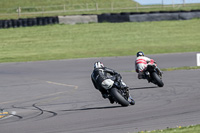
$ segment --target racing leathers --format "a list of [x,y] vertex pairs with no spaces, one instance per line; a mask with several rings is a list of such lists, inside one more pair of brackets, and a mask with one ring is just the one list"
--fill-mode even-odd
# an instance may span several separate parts
[[[113,103],[114,103],[114,100],[110,97],[109,96],[108,91],[107,93],[107,89],[110,89],[114,83],[115,80],[117,75],[119,76],[121,75],[112,69],[105,67],[102,68],[95,68],[93,71],[92,76],[91,74],[91,79],[95,88],[98,89],[101,93],[103,98],[109,98],[110,102]],[[129,102],[133,101],[133,99],[130,95],[129,93]],[[121,81],[124,87],[128,88],[124,82],[122,81]]]
[[140,56],[136,58],[135,65],[135,69],[138,74],[138,79],[144,79],[145,77],[144,78],[144,73],[147,68],[149,62],[154,62],[154,60],[144,56]]
[[[95,87],[97,89],[101,92],[103,97],[104,97],[104,94],[107,94],[107,91],[105,87],[104,89],[103,82],[108,79],[110,79],[114,82],[112,79],[114,79],[114,77],[117,73],[118,75],[118,73],[111,69],[106,67],[102,67],[104,68],[98,68],[94,69],[92,74],[91,77],[93,84]],[[107,80],[109,81],[111,80]]]

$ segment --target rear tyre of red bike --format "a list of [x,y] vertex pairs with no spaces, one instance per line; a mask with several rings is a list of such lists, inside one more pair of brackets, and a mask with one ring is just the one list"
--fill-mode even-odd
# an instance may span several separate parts
[[156,72],[153,72],[151,75],[154,80],[156,81],[156,83],[159,87],[163,87],[164,85],[163,81],[162,80],[157,74]]

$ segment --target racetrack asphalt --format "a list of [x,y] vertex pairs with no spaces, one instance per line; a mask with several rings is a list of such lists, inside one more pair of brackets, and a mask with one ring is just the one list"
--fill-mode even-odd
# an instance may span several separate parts
[[[3,133],[94,133],[131,133],[140,131],[170,128],[189,125],[200,124],[200,77],[199,79],[200,70],[187,70],[165,71],[163,75],[164,87],[160,88],[151,83],[149,83],[145,80],[138,80],[136,72],[131,72],[134,68],[134,64],[135,56],[127,56],[123,57],[110,57],[98,58],[76,59],[49,61],[28,62],[16,63],[0,63],[0,107],[11,114],[0,119],[0,132]],[[135,106],[122,107],[117,104],[110,104],[107,99],[103,99],[98,91],[94,89],[90,78],[93,68],[94,61],[102,61],[105,66],[112,68],[121,73],[123,80],[130,88],[130,92],[136,102]],[[159,67],[163,68],[187,66],[196,66],[196,53],[177,53],[175,54],[147,55],[151,58],[155,59]]]

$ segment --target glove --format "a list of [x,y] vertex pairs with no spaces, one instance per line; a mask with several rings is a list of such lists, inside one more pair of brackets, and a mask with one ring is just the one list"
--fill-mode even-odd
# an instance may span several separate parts
[[120,74],[116,74],[116,81],[120,81],[122,78]]

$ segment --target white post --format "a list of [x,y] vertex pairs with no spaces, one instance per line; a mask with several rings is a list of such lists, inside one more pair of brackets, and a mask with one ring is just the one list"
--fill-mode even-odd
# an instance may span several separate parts
[[200,66],[200,53],[197,53],[197,66]]
[[17,10],[18,14],[18,18],[22,15],[20,14],[21,12],[21,8],[19,6]]
[[98,11],[98,3],[96,3],[96,11]]
[[86,5],[86,10],[89,11],[89,7],[87,2]]
[[185,0],[183,0],[183,6],[185,6]]
[[172,0],[172,5],[174,9],[174,0]]
[[114,5],[112,1],[111,4],[111,10],[112,12],[114,8],[113,5]]
[[138,13],[138,3],[136,3],[136,10]]
[[66,5],[64,3],[64,11],[66,11]]

